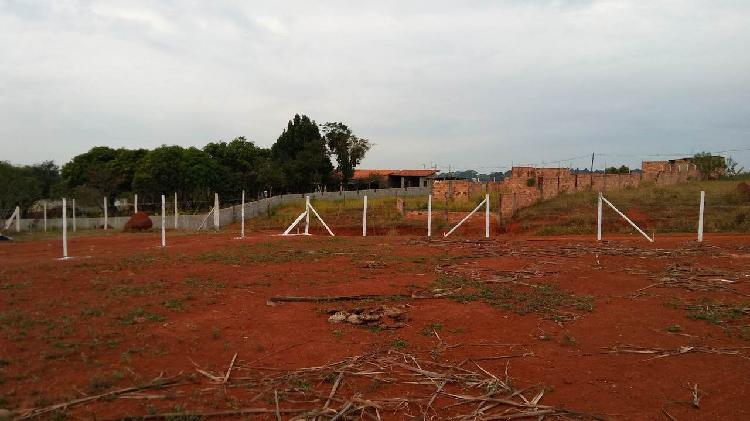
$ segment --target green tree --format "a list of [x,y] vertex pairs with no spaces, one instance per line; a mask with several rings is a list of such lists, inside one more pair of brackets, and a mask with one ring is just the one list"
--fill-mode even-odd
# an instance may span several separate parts
[[133,178],[133,189],[145,197],[149,197],[154,201],[159,194],[168,194],[172,192],[184,193],[181,189],[184,172],[182,163],[184,148],[177,146],[169,146],[163,145],[148,152],[140,159]]
[[289,121],[287,127],[282,133],[271,148],[271,155],[274,162],[282,171],[284,175],[285,188],[289,191],[296,192],[310,192],[318,186],[331,184],[333,169],[325,142],[322,138],[317,124],[306,116],[295,115],[294,119]]
[[270,152],[266,149],[258,147],[251,141],[247,141],[245,137],[238,137],[229,142],[208,143],[203,149],[218,165],[222,182],[219,189],[219,194],[237,193],[244,189],[248,192],[255,193],[260,189],[259,178],[259,168]]
[[94,147],[87,152],[76,156],[68,163],[63,166],[62,171],[62,177],[69,189],[72,189],[79,186],[86,186],[94,189],[98,191],[100,196],[113,196],[118,192],[118,188],[123,182],[125,178],[118,170],[113,163],[117,158],[118,154],[116,150],[108,147]]
[[146,155],[147,151],[143,149],[130,150],[122,148],[114,149],[107,147],[95,147],[84,153],[76,156],[62,168],[62,178],[68,190],[73,191],[79,187],[87,187],[86,192],[96,191],[101,196],[108,196],[111,201],[120,194],[133,192],[133,178],[140,160]]
[[702,152],[694,155],[691,162],[696,165],[701,175],[701,179],[708,179],[713,177],[717,177],[723,173],[726,166],[724,158],[720,156],[715,156],[708,152]]
[[366,139],[357,137],[345,124],[338,122],[330,122],[323,125],[322,129],[326,143],[331,154],[335,156],[337,163],[337,169],[341,175],[342,181],[345,185],[351,180],[354,174],[354,170],[361,161],[372,146],[370,141]]
[[4,161],[0,161],[0,195],[0,217],[4,218],[10,216],[15,206],[20,206],[22,212],[37,200],[43,197],[43,188],[42,184],[28,167],[18,167]]

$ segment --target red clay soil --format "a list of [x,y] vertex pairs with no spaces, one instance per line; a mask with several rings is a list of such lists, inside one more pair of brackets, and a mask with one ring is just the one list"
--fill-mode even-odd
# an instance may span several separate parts
[[152,228],[153,222],[150,218],[147,213],[143,212],[135,212],[131,217],[126,223],[124,227],[124,231],[137,231],[148,230]]
[[[217,234],[171,235],[166,248],[160,248],[158,234],[125,234],[103,237],[72,237],[69,247],[73,259],[60,261],[61,243],[56,239],[0,245],[0,407],[23,412],[148,382],[157,377],[186,376],[178,386],[82,403],[66,410],[70,419],[106,419],[179,411],[204,413],[245,408],[267,408],[261,419],[274,419],[275,396],[281,396],[280,408],[322,407],[332,383],[303,384],[292,378],[285,390],[263,389],[251,366],[280,370],[317,366],[375,351],[405,353],[435,364],[465,364],[466,369],[480,367],[502,378],[507,373],[518,388],[544,384],[543,404],[620,420],[668,419],[664,411],[676,419],[750,420],[750,368],[747,312],[734,314],[733,319],[700,320],[682,304],[711,300],[744,308],[750,289],[750,235],[707,235],[703,246],[696,245],[691,236],[661,236],[654,245],[630,236],[598,244],[589,237],[540,238],[516,237],[427,239],[422,236],[341,237],[284,237],[258,232],[240,241],[230,232]],[[546,284],[579,297],[592,296],[593,309],[566,307],[551,315],[491,304],[470,293],[459,299],[398,300],[398,304],[409,304],[409,323],[403,329],[377,330],[329,322],[324,310],[358,303],[267,303],[271,296],[390,294],[430,291],[446,280],[472,279],[499,287],[537,288]],[[385,385],[348,373],[330,406],[338,409],[359,392],[363,399],[414,398],[435,393],[435,385]],[[677,264],[710,271],[726,281],[706,281],[728,287],[717,291],[694,290],[658,284],[669,266]],[[446,395],[434,394],[435,419],[474,412],[476,404],[447,408],[451,402]],[[382,419],[409,419],[420,414],[419,403],[409,403],[395,411],[382,411]],[[608,351],[626,346],[675,351],[667,355]],[[700,392],[700,408],[692,406],[694,384]],[[227,383],[222,381],[235,353],[237,357]],[[458,390],[451,393],[481,395],[485,390]],[[214,383],[197,369],[219,378]]]

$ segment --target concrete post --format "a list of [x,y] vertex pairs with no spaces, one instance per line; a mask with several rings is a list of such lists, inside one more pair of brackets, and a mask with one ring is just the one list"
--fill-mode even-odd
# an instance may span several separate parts
[[603,193],[599,192],[598,200],[597,221],[597,241],[601,241],[602,239],[602,194]]
[[215,193],[214,200],[214,229],[218,231],[220,227],[220,214],[219,201],[219,197],[218,193]]
[[67,203],[66,198],[62,198],[62,224],[63,246],[63,259],[68,259],[67,234]]
[[108,198],[105,196],[103,200],[104,214],[103,225],[103,229],[107,231],[108,219]]
[[174,196],[174,230],[178,229],[178,204],[177,200],[178,200],[177,194],[175,191]]
[[704,218],[705,196],[705,191],[701,191],[700,196],[699,216],[698,231],[698,242],[703,242]]
[[16,218],[15,220],[16,232],[20,232],[21,228],[20,219],[21,214],[20,213],[20,206],[16,206],[15,212]]
[[310,211],[310,200],[309,196],[305,196],[305,207],[306,211],[305,222],[305,235],[309,235],[309,231]]
[[44,226],[44,232],[48,231],[47,230],[47,206],[46,201],[43,205]]
[[242,191],[241,204],[241,238],[245,238],[245,190]]
[[488,238],[490,237],[490,195],[486,193],[485,204],[485,237]]
[[138,195],[136,194],[134,194],[134,212],[137,213],[138,211]]
[[431,238],[432,220],[431,214],[432,212],[432,194],[428,194],[428,205],[427,232],[427,236]]
[[166,209],[165,202],[165,195],[162,194],[161,197],[162,206],[161,207],[161,247],[165,247],[166,246],[165,235],[165,207]]
[[77,230],[76,211],[76,206],[75,199],[72,199],[72,218],[73,228],[73,232],[76,232]]
[[363,228],[362,229],[362,233],[363,237],[367,235],[367,208],[368,200],[367,195],[363,195],[363,217],[362,224]]

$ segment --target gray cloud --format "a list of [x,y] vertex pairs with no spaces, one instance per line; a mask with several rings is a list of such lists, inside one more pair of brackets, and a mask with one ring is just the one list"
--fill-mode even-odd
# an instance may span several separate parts
[[[609,162],[635,164],[649,154],[750,148],[750,2],[697,0],[613,1],[386,2],[365,6],[346,1],[255,3],[240,1],[191,2],[25,1],[0,0],[0,159],[27,164],[49,158],[62,162],[94,145],[153,147],[160,144],[198,145],[243,134],[262,145],[271,145],[294,112],[305,113],[318,121],[341,120],[378,144],[363,165],[374,167],[416,167],[433,162],[445,166],[493,169],[516,163],[537,163],[601,152]],[[736,152],[732,154],[750,168],[750,152]],[[587,157],[571,162],[584,167]]]

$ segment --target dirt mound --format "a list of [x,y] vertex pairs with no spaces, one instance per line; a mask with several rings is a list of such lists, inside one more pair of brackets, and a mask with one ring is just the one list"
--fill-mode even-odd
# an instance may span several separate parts
[[736,188],[737,192],[741,194],[744,198],[750,200],[750,186],[747,182],[742,182],[738,184]]
[[124,231],[132,231],[147,230],[152,228],[153,223],[147,213],[143,212],[137,212],[128,220],[124,227]]

